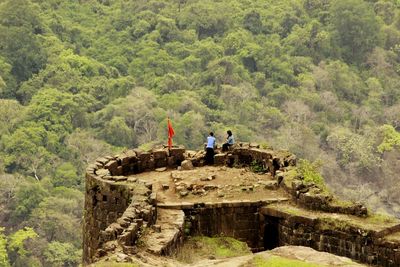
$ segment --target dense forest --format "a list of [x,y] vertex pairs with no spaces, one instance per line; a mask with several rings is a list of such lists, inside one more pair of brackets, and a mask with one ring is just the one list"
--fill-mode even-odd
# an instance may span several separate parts
[[98,156],[115,153],[129,147],[149,148],[166,142],[166,117],[170,117],[176,132],[174,142],[190,149],[200,149],[208,132],[214,131],[219,142],[223,141],[227,129],[231,129],[237,140],[259,142],[266,146],[287,149],[308,160],[322,172],[331,191],[347,199],[365,202],[374,210],[400,216],[400,184],[397,176],[400,170],[400,0],[394,0],[158,0],[0,0],[0,266],[77,266],[81,258],[81,226],[83,209],[84,167]]

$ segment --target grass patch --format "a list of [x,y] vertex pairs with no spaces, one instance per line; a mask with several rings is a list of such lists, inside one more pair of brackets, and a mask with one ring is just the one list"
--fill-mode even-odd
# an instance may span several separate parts
[[338,218],[320,218],[320,229],[323,230],[331,230],[335,229],[347,232],[351,227],[351,226],[348,222],[341,220],[336,219]]
[[297,178],[298,180],[299,176],[299,173],[297,172],[297,168],[292,166],[287,167],[288,170],[285,172],[284,173],[285,179],[287,179],[291,181]]
[[264,142],[260,144],[260,148],[263,149],[273,149],[272,146],[271,146],[266,142]]
[[302,216],[303,215],[304,217],[304,213],[300,210],[294,207],[288,206],[280,206],[282,207],[278,207],[283,211],[286,212],[292,215],[298,216]]
[[350,207],[354,206],[355,203],[351,201],[338,199],[337,198],[333,198],[332,202],[330,203],[333,205],[339,206],[342,207]]
[[259,162],[255,160],[253,160],[250,165],[250,170],[255,173],[265,173],[266,171],[266,170],[261,162]]
[[381,224],[390,223],[394,223],[399,221],[398,219],[390,215],[386,214],[375,213],[366,218],[371,223]]
[[183,246],[173,257],[177,260],[186,263],[193,263],[197,261],[202,259],[213,258],[219,259],[223,258],[227,258],[245,255],[251,253],[251,252],[246,243],[237,240],[233,238],[227,237],[210,237],[199,236],[195,237],[192,237],[187,240]]
[[316,161],[312,163],[307,160],[301,159],[300,159],[298,164],[297,167],[297,171],[299,175],[303,178],[304,182],[311,182],[315,184],[321,189],[324,191],[328,191],[326,185],[322,176],[319,172],[319,169],[322,163],[321,161]]
[[257,267],[294,267],[292,266],[301,267],[325,267],[328,265],[319,265],[319,264],[303,262],[298,260],[288,259],[277,256],[272,256],[268,258],[264,258],[260,256],[257,256],[252,260],[251,265],[243,266],[244,267],[248,267],[252,266]]

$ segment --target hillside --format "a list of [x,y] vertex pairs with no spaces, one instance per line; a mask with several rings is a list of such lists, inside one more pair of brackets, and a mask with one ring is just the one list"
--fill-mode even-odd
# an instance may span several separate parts
[[85,166],[99,156],[138,146],[146,149],[166,142],[166,119],[170,117],[176,134],[173,141],[190,149],[200,149],[210,129],[215,132],[219,143],[224,142],[226,130],[231,129],[236,139],[244,142],[269,140],[262,146],[287,149],[310,162],[307,166],[320,169],[330,190],[347,199],[366,202],[372,209],[400,216],[400,185],[398,181],[400,149],[400,2],[396,0],[286,0],[282,1],[262,0],[81,0],[77,1],[43,0],[0,0],[0,266],[77,266],[81,259],[81,228]]

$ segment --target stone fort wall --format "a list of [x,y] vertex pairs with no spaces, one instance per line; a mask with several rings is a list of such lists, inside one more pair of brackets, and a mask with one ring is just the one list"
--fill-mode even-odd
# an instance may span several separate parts
[[[185,222],[178,226],[178,230],[164,246],[157,252],[161,255],[169,253],[180,246],[185,232],[210,236],[222,234],[246,241],[253,250],[257,251],[280,245],[303,245],[312,247],[318,250],[345,256],[371,264],[386,266],[400,266],[399,242],[389,242],[382,240],[383,236],[400,230],[398,226],[391,227],[380,233],[358,228],[351,228],[336,229],[321,223],[318,218],[296,215],[283,211],[278,207],[273,208],[272,203],[243,201],[214,203],[202,203],[170,206],[156,203],[156,197],[150,183],[136,179],[134,175],[145,171],[153,171],[157,168],[164,167],[174,169],[181,165],[183,161],[190,161],[196,168],[204,165],[204,151],[187,151],[182,147],[175,147],[170,150],[166,149],[154,149],[150,151],[129,150],[118,155],[101,158],[87,168],[86,176],[85,212],[83,246],[83,263],[88,264],[94,262],[114,249],[118,243],[126,254],[134,254],[136,250],[136,243],[144,227],[153,227],[156,221],[158,209],[182,210]],[[288,192],[292,205],[323,212],[332,212],[362,217],[367,216],[367,209],[361,205],[354,204],[343,207],[332,201],[333,197],[315,189],[316,185],[303,183],[299,177],[286,178],[287,169],[296,165],[296,157],[288,152],[260,149],[258,145],[242,143],[227,153],[218,153],[215,157],[215,164],[229,166],[246,166],[256,163],[276,177],[280,186]],[[268,236],[273,232],[275,237]]]

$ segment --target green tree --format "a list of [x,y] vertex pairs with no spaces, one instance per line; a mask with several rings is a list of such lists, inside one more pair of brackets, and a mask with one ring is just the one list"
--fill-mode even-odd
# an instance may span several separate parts
[[81,261],[81,255],[80,251],[75,248],[72,244],[68,243],[63,243],[55,241],[51,242],[43,253],[46,261],[49,265],[47,266],[53,266],[55,267],[60,266],[69,267],[78,266]]
[[5,134],[10,134],[14,129],[23,119],[24,113],[24,107],[19,104],[16,100],[0,99],[0,136],[7,135]]
[[243,20],[243,24],[244,28],[248,30],[254,34],[258,34],[262,32],[263,25],[262,22],[260,14],[257,11],[253,10],[248,13],[245,16]]
[[330,11],[331,15],[332,31],[332,36],[334,44],[347,63],[360,63],[364,60],[367,53],[373,50],[373,48],[381,43],[380,26],[373,10],[369,3],[361,0],[338,0],[332,3]]
[[13,265],[19,266],[23,266],[23,264],[29,262],[29,259],[30,253],[26,248],[26,241],[37,238],[38,234],[30,227],[26,227],[22,229],[17,231],[11,235],[10,234],[8,245],[8,249],[10,252],[10,257],[11,261],[16,263]]
[[125,120],[124,118],[120,117],[113,117],[111,121],[105,125],[105,129],[103,131],[104,138],[111,144],[117,146],[125,146],[129,147],[133,144],[134,136],[132,130],[126,125]]
[[[15,209],[13,212],[13,214],[16,218],[24,220],[28,217],[33,209],[37,207],[42,200],[48,195],[48,192],[42,187],[40,183],[35,182],[33,183],[26,183],[20,186],[17,191],[15,197]],[[32,233],[29,230],[28,233]],[[23,234],[24,232],[19,233]]]
[[15,0],[11,1],[6,1],[0,5],[0,54],[3,54],[8,60],[12,67],[11,73],[13,74],[18,82],[28,80],[34,73],[38,73],[39,71],[44,65],[46,61],[46,55],[40,44],[40,35],[43,31],[43,28],[39,18],[37,7],[27,0]]
[[15,92],[16,83],[15,79],[12,75],[11,70],[12,70],[12,66],[8,63],[5,61],[7,60],[0,56],[0,97],[9,98],[14,96]]
[[42,126],[35,123],[29,123],[29,124],[19,128],[10,135],[3,136],[1,143],[5,153],[4,162],[6,168],[8,172],[16,172],[17,170],[27,175],[34,177],[38,180],[52,168],[49,167],[57,161],[57,156],[51,153],[50,151],[56,152],[62,150],[58,137],[53,132],[49,132]]
[[382,140],[380,144],[379,144],[377,148],[378,152],[383,153],[387,151],[390,151],[396,148],[400,148],[400,133],[395,130],[392,125],[384,125],[379,128],[381,138]]
[[68,93],[61,92],[55,89],[48,88],[40,91],[34,96],[27,110],[28,115],[28,119],[35,121],[44,127],[46,131],[52,132],[56,133],[59,137],[64,137],[67,133],[71,133],[74,127],[73,122],[80,116],[84,115],[85,107],[86,103],[79,98],[79,95],[75,95]]
[[6,250],[7,241],[6,237],[3,232],[4,232],[5,228],[4,227],[0,227],[0,266],[5,267],[9,267],[11,266],[8,259],[7,248]]
[[53,185],[56,187],[60,186],[71,187],[75,187],[79,186],[81,182],[81,178],[78,176],[76,167],[71,163],[67,162],[66,162],[57,167],[55,171],[54,177],[52,180]]

